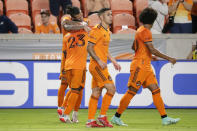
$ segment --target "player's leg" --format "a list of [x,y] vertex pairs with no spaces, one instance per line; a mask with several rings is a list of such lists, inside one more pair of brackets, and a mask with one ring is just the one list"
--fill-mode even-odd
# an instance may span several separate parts
[[78,111],[80,107],[83,95],[83,87],[81,90],[78,98],[75,106],[73,111],[72,118],[72,122],[77,123],[79,122],[78,117]]
[[152,93],[153,102],[155,106],[159,112],[162,119],[162,124],[165,125],[173,124],[177,123],[180,119],[178,118],[176,119],[168,117],[166,111],[165,112],[165,107],[161,96],[159,87],[158,86],[157,81],[154,74],[152,73],[154,72],[152,72],[147,79],[145,83],[147,83],[145,84],[149,86],[146,86]]
[[105,86],[104,86],[107,90],[107,91],[102,100],[102,102],[100,114],[98,118],[97,118],[102,125],[103,123],[103,126],[108,127],[113,127],[113,125],[108,121],[107,116],[106,114],[108,110],[111,103],[111,101],[114,95],[116,90],[114,84],[110,83],[109,84],[105,84]]
[[[99,98],[101,94],[102,89],[96,86],[93,86],[92,91],[92,93],[89,101],[88,116],[88,120],[86,124],[86,127],[104,127],[100,125],[99,125],[95,119],[95,115],[97,110],[98,102]],[[92,82],[92,86],[93,84],[95,82]]]
[[130,75],[128,83],[128,89],[127,91],[121,99],[120,102],[119,106],[117,110],[117,111],[113,117],[112,116],[111,122],[117,125],[123,126],[127,126],[120,118],[122,114],[127,108],[129,104],[133,97],[134,97],[141,86],[141,83],[143,83],[145,74],[143,72],[139,67],[133,67],[131,71],[130,70]]
[[107,68],[103,70],[100,67],[96,66],[95,69],[95,71],[97,78],[96,77],[98,87],[102,88],[106,88],[107,90],[107,91],[102,100],[101,111],[99,116],[98,119],[103,125],[103,126],[108,127],[114,127],[108,122],[107,118],[106,113],[109,108],[109,107],[111,103],[111,101],[114,95],[116,90],[113,82],[110,75],[109,76],[108,70]]
[[71,87],[71,93],[68,98],[68,102],[65,108],[64,115],[62,118],[59,119],[63,122],[66,122],[71,123],[70,118],[70,113],[73,109],[76,104],[77,101],[81,90],[82,89],[81,86],[80,86],[83,74],[83,71],[81,70],[70,70],[72,78],[71,79],[70,86],[71,84],[70,89]]
[[70,88],[66,95],[63,102],[61,107],[63,108],[58,109],[58,113],[60,116],[61,118],[65,110],[65,106],[66,107],[68,103],[68,99],[71,93],[71,89]]
[[112,118],[111,121],[112,123],[120,126],[126,126],[128,125],[124,123],[120,118],[122,114],[127,108],[129,104],[132,99],[136,94],[137,92],[139,90],[131,86],[129,86],[127,91],[121,99],[120,102],[119,106],[116,113],[115,114]]
[[60,118],[63,113],[62,110],[64,110],[64,107],[62,105],[64,100],[65,92],[66,88],[67,90],[68,85],[64,75],[61,77],[61,84],[58,90],[58,107],[57,111],[59,115]]
[[65,94],[65,90],[67,89],[68,85],[66,82],[67,81],[63,79],[65,78],[62,78],[60,88],[59,86],[58,93],[58,108],[61,107],[62,107],[63,102]]
[[94,64],[90,64],[89,69],[90,72],[93,77],[92,82],[92,93],[89,101],[88,118],[88,122],[86,123],[86,127],[104,127],[100,125],[96,122],[95,117],[96,112],[99,98],[100,96],[105,83],[103,82],[107,80],[100,67]]

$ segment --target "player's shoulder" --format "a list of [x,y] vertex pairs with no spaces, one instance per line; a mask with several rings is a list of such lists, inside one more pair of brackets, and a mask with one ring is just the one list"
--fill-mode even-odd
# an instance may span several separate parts
[[141,26],[137,29],[137,33],[139,33],[145,35],[151,35],[151,31],[147,28],[143,27],[145,26]]

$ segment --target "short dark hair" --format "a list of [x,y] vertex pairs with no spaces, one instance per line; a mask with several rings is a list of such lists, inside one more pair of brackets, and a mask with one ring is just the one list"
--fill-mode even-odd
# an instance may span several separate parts
[[151,24],[152,25],[153,24],[157,17],[157,13],[154,9],[147,7],[149,8],[145,8],[141,13],[139,17],[140,22],[142,22],[144,24]]
[[71,17],[73,17],[74,19],[75,15],[77,15],[80,13],[80,9],[78,7],[72,6],[68,6],[67,9],[67,13],[71,15]]
[[50,16],[50,11],[46,9],[41,9],[40,14],[42,15],[43,14],[47,14],[45,15]]
[[112,10],[109,8],[103,8],[99,10],[98,13],[99,16],[105,12],[105,11]]

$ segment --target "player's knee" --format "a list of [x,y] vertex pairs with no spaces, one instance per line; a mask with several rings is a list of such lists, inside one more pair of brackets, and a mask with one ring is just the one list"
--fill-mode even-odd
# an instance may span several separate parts
[[110,83],[111,84],[105,84],[105,88],[106,88],[108,93],[114,95],[116,91],[115,85]]
[[147,87],[152,93],[154,90],[160,89],[159,88],[157,84],[156,84],[152,84]]
[[115,86],[114,88],[111,88],[107,90],[107,93],[113,95],[115,94],[116,90]]
[[160,89],[158,88],[155,89],[151,91],[152,93],[152,95],[156,95],[156,94],[160,93]]
[[93,96],[97,98],[99,98],[101,94],[101,92],[93,92],[92,95]]
[[99,88],[93,88],[92,91],[92,96],[93,96],[97,98],[99,98],[101,94],[101,89]]
[[71,91],[78,93],[80,93],[80,91],[84,88],[81,86],[77,88],[71,88]]
[[129,86],[128,89],[127,93],[131,94],[132,95],[136,95],[136,94],[138,90],[138,89],[132,86]]

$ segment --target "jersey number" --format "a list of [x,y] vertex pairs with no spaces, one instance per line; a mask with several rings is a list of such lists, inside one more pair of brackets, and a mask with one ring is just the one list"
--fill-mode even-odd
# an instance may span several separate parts
[[[76,41],[76,37],[73,37],[73,36],[68,39],[68,43],[72,42],[71,43],[69,49],[72,48],[74,48],[76,46],[84,46],[85,44],[85,40],[84,39],[85,35],[84,34],[81,34],[77,35],[78,40],[82,42],[82,44],[77,43],[79,42],[74,42]],[[75,43],[76,43],[76,44],[75,45]]]

